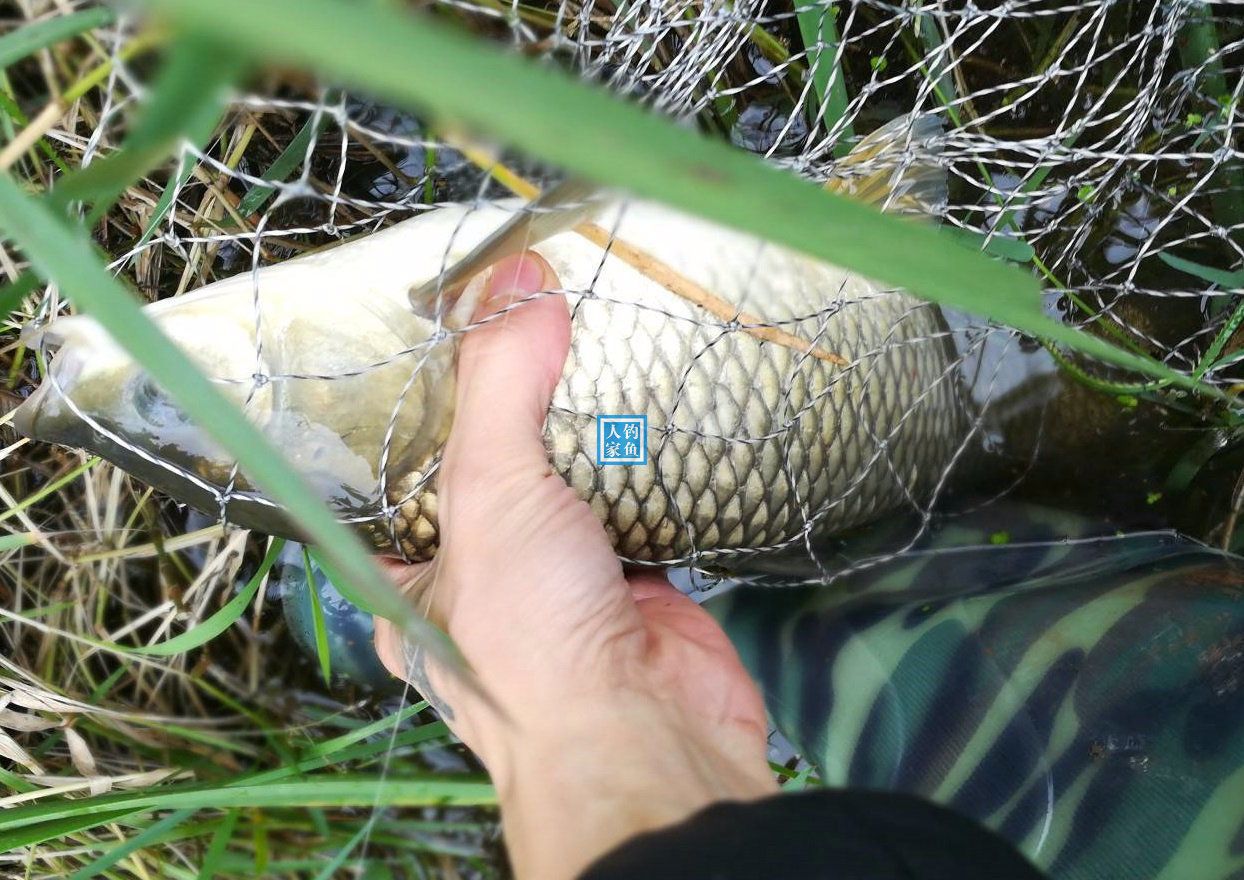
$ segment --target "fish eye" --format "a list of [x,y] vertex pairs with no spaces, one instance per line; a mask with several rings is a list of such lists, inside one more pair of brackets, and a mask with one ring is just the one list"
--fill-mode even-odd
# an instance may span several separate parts
[[136,412],[146,423],[154,427],[171,427],[185,424],[189,421],[186,415],[150,376],[142,373],[133,384],[131,392],[131,401]]

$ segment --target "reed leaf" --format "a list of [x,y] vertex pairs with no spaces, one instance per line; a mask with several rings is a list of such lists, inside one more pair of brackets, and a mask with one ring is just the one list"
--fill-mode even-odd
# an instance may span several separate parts
[[1051,318],[1043,311],[1039,286],[1031,275],[966,248],[953,237],[932,227],[888,216],[843,196],[827,193],[738,150],[684,128],[560,71],[544,67],[485,43],[430,17],[334,0],[271,0],[259,5],[246,0],[141,0],[141,5],[163,14],[173,25],[230,40],[232,48],[266,62],[296,65],[444,121],[473,128],[598,183],[608,184],[770,240],[940,303],[985,317],[1095,357],[1225,401],[1225,393],[1146,356],[1124,350]]
[[0,68],[4,68],[38,51],[92,29],[109,25],[115,18],[115,13],[108,7],[99,7],[65,15],[57,16],[26,25],[0,37]]

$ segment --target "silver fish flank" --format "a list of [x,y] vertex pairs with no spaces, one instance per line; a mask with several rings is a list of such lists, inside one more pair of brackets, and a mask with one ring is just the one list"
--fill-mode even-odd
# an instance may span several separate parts
[[[597,513],[623,558],[646,562],[728,560],[795,545],[872,520],[902,505],[925,502],[964,438],[966,422],[949,335],[937,307],[822,262],[654,204],[627,200],[603,206],[593,216],[594,236],[581,225],[533,245],[559,275],[572,313],[572,346],[544,428],[551,465]],[[437,545],[436,467],[452,418],[457,331],[449,315],[411,307],[408,297],[484,241],[522,207],[518,202],[444,207],[332,249],[235,277],[147,307],[148,313],[290,459],[342,519],[356,524],[378,550],[417,560],[434,557]],[[290,518],[260,494],[233,462],[92,319],[76,316],[55,321],[41,335],[56,352],[46,381],[15,413],[14,424],[28,437],[91,450],[186,503],[255,529],[298,537]],[[945,175],[921,143],[935,127],[933,120],[901,118],[866,138],[845,162],[836,188],[899,207],[937,201]],[[598,415],[646,415],[648,460],[645,465],[600,467],[596,460]],[[696,294],[726,307],[706,310]]]

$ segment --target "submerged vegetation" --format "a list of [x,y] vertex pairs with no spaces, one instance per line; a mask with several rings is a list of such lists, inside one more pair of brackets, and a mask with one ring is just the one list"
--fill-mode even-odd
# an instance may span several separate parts
[[[1093,96],[1108,117],[1131,105],[1144,83],[1110,47],[1115,32],[1146,25],[1142,5],[1121,4],[1120,20],[1096,20],[1092,6],[996,23],[1023,50],[1010,60],[951,37],[948,16],[925,13],[897,23],[869,4],[757,7],[729,46],[694,59],[697,5],[663,31],[646,22],[643,4],[455,3],[417,12],[398,0],[146,0],[146,16],[120,17],[108,7],[24,0],[1,4],[0,209],[5,410],[40,380],[44,364],[20,329],[73,308],[94,313],[296,518],[345,585],[436,639],[382,581],[360,547],[312,497],[283,460],[143,318],[136,304],[323,246],[446,201],[505,196],[512,171],[544,179],[548,164],[738,226],[1024,332],[1057,352],[1066,375],[1120,419],[1149,406],[1173,407],[1190,428],[1161,463],[1167,479],[1143,486],[1149,505],[1201,505],[1206,515],[1186,527],[1233,547],[1244,491],[1203,493],[1236,480],[1241,336],[1239,103],[1242,21],[1192,16],[1179,46],[1182,68],[1154,74],[1181,92],[1183,113],[1129,145],[1138,155],[1169,142],[1190,159],[1145,170],[1145,181],[1123,180],[1104,126],[1082,128],[1058,105],[1078,30],[1093,20],[1103,47],[1089,52]],[[396,876],[490,877],[501,873],[488,783],[413,694],[362,693],[339,681],[326,692],[327,661],[300,660],[275,609],[278,542],[197,518],[98,459],[5,436],[0,451],[0,786],[0,874],[37,877]],[[790,170],[816,180],[849,139],[914,106],[944,113],[962,141],[947,220],[962,236],[878,214],[799,180]],[[631,34],[587,66],[596,77],[698,124],[699,134],[576,82],[567,72],[613,33]],[[666,73],[689,81],[682,106],[662,102]],[[1160,216],[1182,208],[1214,222],[1173,229]],[[643,76],[614,81],[635,51],[650,59]],[[1180,296],[1140,303],[1115,294],[1127,284],[1132,292],[1176,291]],[[541,65],[502,49],[509,38],[553,63]],[[722,142],[729,139],[789,166],[780,170]],[[988,156],[980,133],[1018,145]],[[519,154],[480,147],[479,136],[494,137]],[[1052,93],[1035,109],[1024,102],[1045,85]],[[1131,249],[1126,261],[1111,262],[1112,246]],[[1053,163],[1071,172],[1051,187]],[[774,768],[803,785],[807,774]]]

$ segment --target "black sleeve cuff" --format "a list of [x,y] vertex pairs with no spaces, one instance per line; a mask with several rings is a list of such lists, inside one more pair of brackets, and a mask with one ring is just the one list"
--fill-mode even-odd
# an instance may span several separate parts
[[1007,841],[957,813],[912,796],[875,792],[822,789],[793,794],[782,794],[756,802],[714,804],[680,824],[631,838],[599,859],[580,876],[580,880],[697,880],[969,880],[1042,880],[1043,876]]

